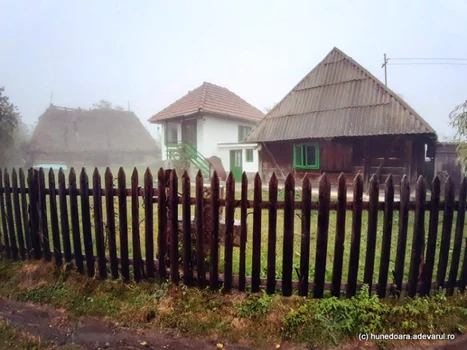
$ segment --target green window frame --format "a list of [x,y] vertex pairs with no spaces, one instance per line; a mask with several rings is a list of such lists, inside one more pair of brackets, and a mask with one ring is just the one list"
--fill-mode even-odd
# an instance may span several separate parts
[[246,149],[245,161],[248,162],[253,162],[253,149]]
[[251,131],[252,129],[252,127],[248,126],[243,126],[239,125],[238,128],[238,142],[242,142]]
[[293,149],[293,165],[295,169],[300,169],[311,170],[320,168],[320,156],[319,147],[318,143],[305,143],[303,144],[294,144]]

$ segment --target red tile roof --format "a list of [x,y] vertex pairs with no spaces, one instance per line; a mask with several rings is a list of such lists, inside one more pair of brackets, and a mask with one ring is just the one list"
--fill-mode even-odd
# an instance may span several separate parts
[[237,95],[225,88],[206,82],[204,82],[201,86],[191,91],[184,96],[167,107],[150,118],[149,121],[153,123],[160,121],[178,117],[202,112],[229,117],[253,120],[260,120],[264,115],[261,111],[251,105]]

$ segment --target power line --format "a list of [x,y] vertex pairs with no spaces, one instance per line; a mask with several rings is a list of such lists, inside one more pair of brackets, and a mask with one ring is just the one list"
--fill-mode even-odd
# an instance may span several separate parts
[[458,66],[467,65],[467,61],[466,63],[459,63],[441,62],[424,63],[422,62],[415,62],[413,63],[386,63],[389,65],[429,65],[445,65]]
[[389,59],[394,60],[442,60],[449,61],[447,60],[460,61],[467,61],[467,58],[388,58],[389,61]]

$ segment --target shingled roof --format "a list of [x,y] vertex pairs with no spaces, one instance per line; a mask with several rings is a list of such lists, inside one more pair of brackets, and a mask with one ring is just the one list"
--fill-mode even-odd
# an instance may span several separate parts
[[220,116],[246,119],[256,121],[263,118],[264,114],[259,110],[248,103],[237,95],[225,88],[206,82],[204,82],[201,86],[191,91],[184,96],[150,118],[149,121],[153,123],[179,117],[203,112]]
[[333,48],[329,54],[288,93],[281,102],[276,105],[246,138],[246,142],[258,142],[314,138],[414,134],[427,134],[436,135],[432,127],[399,96],[389,89],[385,85],[358,63],[337,48]]

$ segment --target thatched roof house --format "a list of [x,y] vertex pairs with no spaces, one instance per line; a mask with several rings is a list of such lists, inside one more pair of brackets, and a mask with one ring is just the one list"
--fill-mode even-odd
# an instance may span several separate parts
[[52,105],[39,117],[39,122],[34,131],[29,148],[30,160],[33,164],[45,163],[50,164],[58,163],[73,166],[102,166],[149,165],[160,157],[160,151],[155,141],[133,112],[99,109],[88,110],[57,107]]
[[327,56],[313,69],[276,105],[247,137],[245,142],[257,142],[262,144],[261,158],[263,175],[267,178],[273,172],[283,176],[293,170],[300,180],[306,174],[316,177],[323,172],[338,174],[343,171],[351,178],[358,172],[363,172],[367,181],[374,173],[383,182],[389,173],[399,177],[405,172],[413,182],[422,173],[426,156],[433,157],[436,134],[433,128],[412,108],[399,96],[392,91],[361,65],[337,48],[333,48]]

